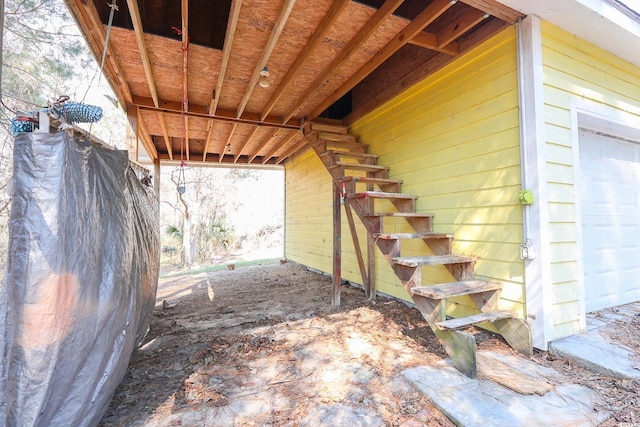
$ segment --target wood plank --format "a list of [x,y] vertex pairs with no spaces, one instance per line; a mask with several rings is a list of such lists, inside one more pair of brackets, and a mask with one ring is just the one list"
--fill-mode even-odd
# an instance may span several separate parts
[[500,333],[513,349],[526,356],[531,357],[533,353],[531,329],[528,323],[525,319],[517,318],[500,320],[494,322],[494,324]]
[[244,141],[237,151],[235,156],[234,159],[234,163],[237,163],[238,160],[246,147],[255,135],[258,132],[259,128],[258,126],[254,126],[249,132]]
[[368,286],[370,282],[369,281],[366,269],[364,264],[364,260],[353,215],[351,207],[348,201],[345,201],[344,206],[350,230],[352,241],[353,243],[357,261],[360,272],[365,293],[366,296],[369,297],[370,293]]
[[[468,280],[428,286],[420,286],[412,289],[413,293],[432,299],[442,299],[485,292],[491,292],[500,290],[503,286],[499,283],[480,280]],[[421,264],[425,266],[430,264]]]
[[509,24],[514,24],[520,18],[525,15],[502,4],[495,0],[460,0],[464,3],[489,14]]
[[366,183],[381,185],[400,185],[404,182],[401,180],[392,179],[386,178],[381,178],[358,176],[345,176],[339,181],[343,182]]
[[311,130],[322,132],[328,132],[346,134],[348,133],[348,127],[344,125],[332,124],[328,123],[316,122],[310,122],[309,125]]
[[139,109],[136,114],[137,114],[137,135],[140,137],[147,152],[153,161],[159,158],[157,150],[154,144],[143,120],[140,114]]
[[380,156],[373,154],[361,153],[347,152],[334,150],[330,150],[319,154],[322,156],[334,155],[334,156],[350,158],[364,160],[377,160]]
[[357,143],[357,137],[354,135],[329,132],[319,132],[319,138],[323,140],[332,141],[344,142],[351,143]]
[[280,164],[289,157],[293,156],[295,154],[301,150],[305,149],[309,145],[311,145],[317,142],[317,132],[313,132],[300,139],[296,144],[291,145],[291,147],[279,156],[275,164]]
[[242,114],[257,84],[260,77],[260,73],[266,65],[268,60],[272,53],[293,8],[297,0],[284,0],[284,2],[279,16],[275,23],[261,57],[257,64],[246,90],[237,110],[236,117],[239,118]]
[[[515,366],[510,363],[505,363],[505,360],[512,360],[511,356],[485,352],[483,351],[477,353],[477,362],[478,378],[486,379],[502,385],[518,393],[525,395],[543,395],[555,389],[553,385],[547,382],[547,379],[538,372],[530,368],[530,365],[526,365],[519,363]],[[518,363],[522,360],[522,358],[518,358]]]
[[263,109],[262,116],[267,117],[285,92],[289,85],[291,84],[305,62],[315,50],[318,45],[324,38],[342,12],[350,2],[350,0],[336,0],[333,4],[311,36],[309,40],[288,70],[285,76]]
[[286,146],[290,144],[295,138],[302,135],[297,131],[292,131],[289,136],[282,139],[280,143],[274,145],[274,146],[263,158],[263,165],[276,154],[281,148]]
[[158,113],[158,117],[162,133],[162,134],[168,154],[170,159],[173,160],[173,151],[171,142],[166,124],[166,122],[162,113]]
[[352,198],[365,198],[369,197],[370,198],[384,199],[407,200],[413,200],[417,199],[417,196],[401,193],[378,192],[376,191],[369,191],[365,192],[352,194],[347,197]]
[[[450,264],[471,263],[476,261],[476,257],[453,255],[435,255],[437,256],[394,258],[392,261],[397,264],[412,267],[429,266]],[[424,292],[420,292],[421,296]]]
[[455,2],[448,0],[434,0],[412,21],[393,39],[384,47],[377,52],[368,62],[349,78],[337,89],[310,113],[308,117],[315,118],[344,95],[377,68],[392,55],[411,40],[426,27],[447,11]]
[[388,171],[389,167],[378,165],[373,165],[357,163],[341,162],[336,162],[335,164],[329,167],[329,169],[335,168],[342,167],[348,170],[356,170],[369,172],[373,172]]
[[314,97],[320,89],[324,87],[328,81],[333,81],[341,65],[348,60],[352,56],[405,0],[386,0],[385,2],[349,42],[333,61],[323,69],[316,79],[309,87],[310,89],[305,96],[301,97],[291,109],[284,117],[284,121],[287,122],[299,112],[306,103]]
[[144,37],[144,32],[139,9],[138,0],[127,0],[127,5],[129,10],[132,23],[141,58],[148,87],[155,106],[159,108],[159,99],[150,61],[147,46]]
[[259,146],[255,149],[254,153],[249,156],[249,158],[248,163],[252,163],[254,159],[258,156],[259,152],[267,145],[278,136],[279,129],[274,129],[273,131],[268,134],[266,138],[264,138],[262,142],[257,145]]
[[234,123],[226,139],[221,139],[221,142],[217,152],[219,153],[218,163],[222,163],[225,153],[227,149],[226,147],[230,144],[238,125],[238,123]]
[[466,328],[477,324],[493,322],[497,320],[508,319],[516,317],[514,312],[502,310],[485,312],[470,316],[446,320],[436,323],[437,327],[442,330],[453,330]]
[[424,32],[424,31],[419,33],[410,40],[409,43],[418,46],[428,49],[433,50],[453,56],[458,55],[459,51],[457,43],[453,42],[447,44],[442,46],[440,44],[438,41],[438,35],[432,33]]
[[436,214],[428,213],[425,214],[421,213],[397,212],[378,212],[366,215],[366,216],[379,217],[391,217],[414,218],[425,218],[429,219],[434,217]]
[[394,240],[397,239],[453,239],[455,235],[444,233],[376,233],[373,238],[380,239]]
[[441,48],[455,41],[459,37],[464,34],[485,19],[489,17],[488,13],[478,10],[472,10],[453,22],[449,23],[446,29],[437,34],[437,45]]
[[332,279],[333,283],[332,290],[332,306],[339,306],[341,297],[341,189],[336,185],[332,185],[333,189],[333,266]]

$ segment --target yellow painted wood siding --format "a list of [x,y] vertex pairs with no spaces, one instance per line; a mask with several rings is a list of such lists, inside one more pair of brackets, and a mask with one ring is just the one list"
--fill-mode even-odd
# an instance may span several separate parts
[[[521,187],[520,148],[515,27],[507,29],[464,56],[355,123],[350,132],[360,136],[360,141],[369,145],[369,152],[381,155],[378,164],[390,166],[390,177],[405,181],[401,191],[418,196],[417,211],[435,213],[434,228],[437,232],[455,233],[454,253],[479,256],[476,271],[477,276],[498,280],[504,283],[503,305],[524,315],[524,264],[520,257],[520,247],[523,238],[522,223],[522,208],[518,203],[517,194]],[[407,296],[381,256],[377,261],[378,289],[387,294]],[[424,269],[423,280],[425,284],[452,280],[441,268],[437,271]],[[402,242],[402,252],[404,256],[425,255],[425,245],[421,242],[410,244]]]
[[570,104],[572,97],[592,101],[602,105],[640,116],[640,69],[617,57],[548,23],[542,21],[542,43],[544,86],[547,187],[549,198],[549,211],[551,242],[550,252],[552,257],[551,270],[554,330],[555,338],[575,333],[580,330],[579,274],[577,261],[582,254],[576,242],[577,235],[574,187],[573,155]]
[[[332,181],[329,173],[313,150],[308,150],[285,165],[286,182],[285,258],[297,262],[331,275],[333,267],[332,260],[333,242]],[[361,278],[345,212],[342,207],[342,278],[362,285]],[[366,231],[356,216],[355,220],[362,245],[366,244]],[[366,255],[366,245],[363,249]]]

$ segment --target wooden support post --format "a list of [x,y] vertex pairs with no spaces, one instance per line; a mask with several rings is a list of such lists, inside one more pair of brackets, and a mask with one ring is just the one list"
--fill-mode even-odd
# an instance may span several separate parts
[[[158,203],[160,200],[160,175],[161,171],[160,166],[160,159],[155,157],[154,162],[154,190],[158,199]],[[158,205],[158,211],[159,209],[159,203]]]
[[371,290],[369,285],[369,281],[360,244],[357,234],[357,232],[350,203],[347,199],[344,204],[347,217],[353,242],[359,268],[361,274],[363,287],[367,298],[371,298]]
[[[375,258],[376,246],[374,237],[372,231],[368,227],[367,236],[367,246],[368,268],[368,285],[369,293],[368,298],[372,301],[376,299],[375,265]],[[367,212],[374,213],[375,210],[374,201],[369,198],[367,209]],[[372,192],[374,188],[373,184],[367,184],[366,189]],[[382,223],[377,231],[382,232]]]
[[333,189],[333,276],[332,299],[332,306],[340,306],[341,278],[341,194],[342,196],[340,187],[336,185],[332,185]]

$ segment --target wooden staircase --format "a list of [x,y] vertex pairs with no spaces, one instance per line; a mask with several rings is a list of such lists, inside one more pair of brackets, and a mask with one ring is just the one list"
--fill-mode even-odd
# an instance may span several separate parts
[[[378,156],[366,153],[367,146],[358,142],[355,136],[348,134],[346,127],[324,123],[310,123],[306,129],[308,141],[330,173],[334,183],[341,191],[352,234],[357,246],[357,234],[351,218],[351,210],[355,211],[367,230],[370,246],[377,245],[393,270],[444,347],[457,369],[473,379],[477,376],[475,336],[462,330],[479,323],[491,323],[514,349],[527,356],[532,356],[531,334],[527,322],[509,311],[497,310],[501,284],[474,278],[475,257],[451,254],[454,235],[433,232],[433,214],[415,213],[416,196],[401,192],[402,181],[388,178],[389,167],[377,165]],[[446,319],[446,299],[468,295],[476,306],[478,314],[462,318]],[[442,266],[450,272],[455,281],[429,286],[422,286],[422,266]],[[403,257],[401,253],[401,240],[419,239],[425,242],[434,254],[418,257]],[[403,218],[414,229],[415,233],[384,233],[384,223],[387,218]],[[378,200],[386,200],[395,207],[395,212],[377,212],[376,208]],[[364,261],[359,256],[358,262],[365,282]],[[365,292],[372,297],[376,290],[365,287]]]

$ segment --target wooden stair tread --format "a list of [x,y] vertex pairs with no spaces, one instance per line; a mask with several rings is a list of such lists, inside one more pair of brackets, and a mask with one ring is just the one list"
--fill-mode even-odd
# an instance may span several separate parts
[[364,216],[371,217],[393,217],[414,218],[432,218],[436,215],[432,213],[420,213],[398,212],[375,212],[377,213],[368,214]]
[[343,167],[347,169],[353,170],[372,171],[387,171],[390,169],[385,166],[356,163],[341,162],[337,162],[333,165],[327,167],[331,169],[339,167]]
[[396,184],[400,185],[404,182],[401,180],[399,180],[384,178],[368,177],[360,176],[345,176],[338,180],[338,182],[355,182],[375,184]]
[[420,257],[405,257],[393,258],[392,261],[396,264],[412,267],[429,266],[440,265],[455,264],[475,262],[477,257],[455,255],[449,254],[451,255],[439,255]]
[[364,198],[368,197],[382,199],[399,199],[414,200],[418,197],[413,195],[402,193],[395,193],[372,191],[367,191],[365,192],[355,193],[348,196],[348,198]]
[[320,131],[318,135],[319,140],[333,141],[340,142],[353,143],[357,143],[357,137],[353,135],[346,133],[342,133],[324,132]]
[[322,156],[326,156],[331,155],[347,157],[355,158],[360,159],[374,159],[378,160],[379,156],[374,154],[361,153],[357,152],[349,152],[334,150],[328,150],[319,154]]
[[441,330],[452,330],[466,328],[475,324],[491,322],[504,319],[508,319],[516,317],[514,312],[502,310],[495,311],[485,312],[474,315],[442,321],[436,323],[436,327]]
[[330,132],[344,134],[348,134],[348,126],[344,125],[328,123],[318,122],[311,122],[310,125],[311,130],[315,131],[326,132]]
[[411,289],[414,294],[437,300],[459,296],[479,293],[498,290],[502,287],[500,283],[484,281],[485,280],[468,280],[427,286],[423,286],[415,287]]
[[375,233],[373,238],[380,239],[394,240],[397,239],[451,239],[454,237],[453,234],[443,233]]

